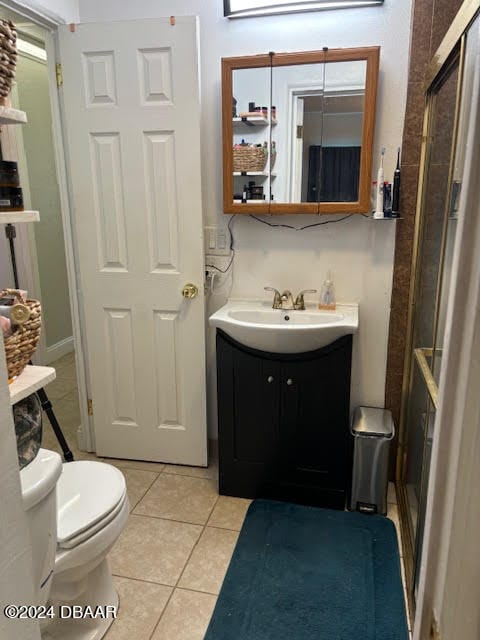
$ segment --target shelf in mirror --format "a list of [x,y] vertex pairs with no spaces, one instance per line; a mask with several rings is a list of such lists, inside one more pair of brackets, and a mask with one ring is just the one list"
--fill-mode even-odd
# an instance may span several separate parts
[[7,124],[22,124],[27,123],[27,116],[25,112],[20,110],[9,107],[4,106],[0,106],[0,124],[4,125]]
[[271,124],[273,126],[277,125],[277,120],[270,121],[268,118],[261,116],[246,116],[244,117],[233,117],[232,122],[236,125],[259,126],[267,126]]
[[29,222],[36,222],[40,220],[39,211],[27,210],[21,211],[0,211],[0,224],[16,223]]
[[267,171],[263,171],[243,172],[234,171],[232,176],[238,177],[245,176],[243,177],[253,176],[257,176],[266,177],[270,176],[272,178],[276,177],[277,173],[273,172],[271,174]]
[[257,206],[260,205],[264,205],[268,203],[268,201],[264,200],[250,200],[250,199],[243,203],[242,202],[241,200],[235,198],[234,203],[239,204],[252,204]]

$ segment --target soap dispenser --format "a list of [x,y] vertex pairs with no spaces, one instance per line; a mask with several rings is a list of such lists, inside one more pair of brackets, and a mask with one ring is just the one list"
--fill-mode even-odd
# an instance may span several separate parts
[[331,273],[329,270],[327,277],[323,283],[321,291],[320,300],[318,308],[322,310],[335,310],[336,307],[335,296],[333,281],[331,277]]

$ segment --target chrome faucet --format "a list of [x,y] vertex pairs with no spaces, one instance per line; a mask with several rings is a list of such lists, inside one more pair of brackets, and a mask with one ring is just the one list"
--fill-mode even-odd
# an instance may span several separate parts
[[317,291],[313,289],[302,290],[297,296],[294,303],[291,291],[285,290],[282,294],[276,289],[272,287],[264,287],[265,290],[274,292],[274,298],[272,308],[276,309],[291,310],[305,310],[304,293],[314,293]]
[[274,298],[272,306],[272,308],[277,309],[283,308],[282,307],[281,295],[278,290],[272,287],[264,287],[265,292],[266,291],[270,291],[274,292]]
[[281,304],[281,309],[286,310],[293,310],[296,308],[295,307],[292,294],[290,290],[286,290],[281,294],[280,298]]
[[304,294],[309,293],[315,293],[318,291],[315,289],[306,289],[308,290],[304,290],[300,291],[296,298],[294,305],[295,310],[305,310],[305,307]]

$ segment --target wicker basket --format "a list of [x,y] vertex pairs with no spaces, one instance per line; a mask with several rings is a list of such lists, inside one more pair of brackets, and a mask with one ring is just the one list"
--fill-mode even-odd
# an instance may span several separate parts
[[239,146],[233,148],[233,172],[253,172],[264,171],[267,161],[268,154],[265,151],[263,147],[249,146]]
[[15,77],[17,58],[17,51],[16,46],[17,34],[16,29],[13,23],[7,20],[0,20],[0,105],[5,105],[10,92],[12,83]]
[[[0,296],[15,296],[18,302],[13,305],[11,310],[12,334],[4,339],[8,375],[9,379],[19,375],[28,363],[37,346],[40,337],[41,327],[41,306],[39,301],[31,299],[23,300],[19,291],[14,289],[5,289],[0,292]],[[17,316],[16,324],[14,323],[13,316]],[[21,320],[18,316],[22,316]]]

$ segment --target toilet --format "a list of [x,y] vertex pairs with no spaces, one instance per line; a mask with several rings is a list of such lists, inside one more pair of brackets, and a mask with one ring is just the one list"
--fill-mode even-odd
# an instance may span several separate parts
[[[31,532],[35,584],[36,604],[52,604],[56,607],[88,606],[92,608],[118,606],[118,596],[115,590],[106,557],[126,524],[129,512],[129,505],[124,476],[117,468],[104,463],[93,461],[81,461],[62,464],[59,454],[41,448],[36,458],[20,472],[23,498]],[[41,626],[42,640],[98,640],[104,636],[114,617],[110,616],[84,619],[58,618],[44,621]]]

